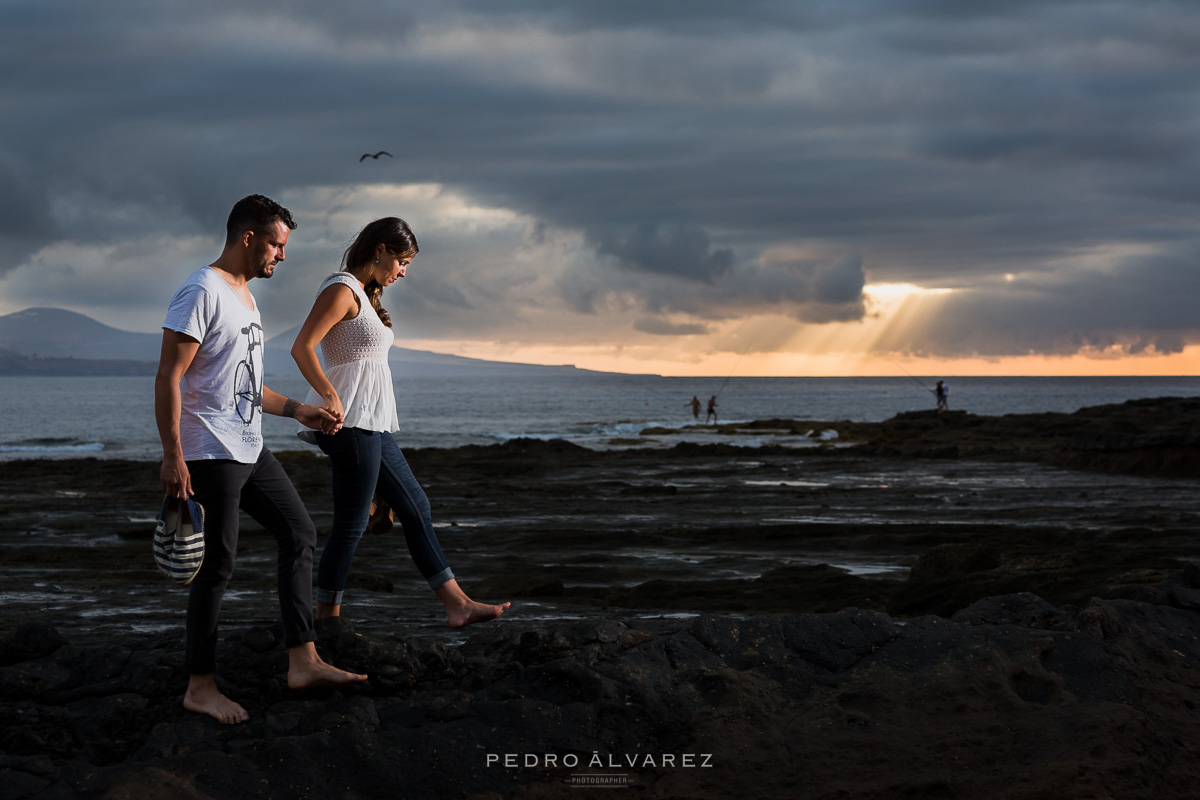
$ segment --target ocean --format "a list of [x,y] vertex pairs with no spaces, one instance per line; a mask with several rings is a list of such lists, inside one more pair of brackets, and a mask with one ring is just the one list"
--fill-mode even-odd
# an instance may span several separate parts
[[[933,407],[932,378],[695,378],[583,373],[549,377],[398,378],[395,387],[402,425],[396,439],[405,449],[500,443],[513,438],[565,439],[590,448],[638,446],[646,427],[684,428],[695,423],[686,405],[694,394],[704,403],[716,392],[721,423],[776,418],[824,421],[881,421],[901,412]],[[9,411],[0,427],[0,459],[87,457],[156,460],[162,456],[153,414],[153,379],[149,377],[6,377],[0,380],[0,401]],[[1074,377],[1066,378],[949,378],[951,407],[985,415],[1042,412],[1072,412],[1083,407],[1157,396],[1200,396],[1200,377]],[[295,437],[295,421],[266,416],[263,427],[267,445],[274,450],[316,450]],[[272,389],[300,399],[307,391],[302,379],[267,380]],[[771,441],[769,435],[728,437],[732,443],[754,447]],[[684,439],[715,442],[722,437],[683,431],[668,443]]]

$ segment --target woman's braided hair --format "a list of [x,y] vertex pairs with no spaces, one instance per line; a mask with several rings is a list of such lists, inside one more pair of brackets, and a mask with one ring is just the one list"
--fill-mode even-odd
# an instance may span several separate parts
[[[385,217],[374,221],[365,226],[345,252],[342,259],[343,268],[354,273],[375,261],[374,255],[379,245],[384,245],[388,252],[400,258],[413,258],[419,251],[415,237],[405,220],[397,217]],[[386,326],[392,327],[390,315],[382,306],[380,299],[383,288],[375,279],[366,282],[364,290],[373,308]]]

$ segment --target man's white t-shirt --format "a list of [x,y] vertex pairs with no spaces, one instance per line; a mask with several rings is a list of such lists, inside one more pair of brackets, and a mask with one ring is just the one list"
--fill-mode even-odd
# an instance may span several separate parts
[[173,297],[163,327],[185,334],[199,342],[200,346],[182,381],[181,436],[185,460],[228,459],[243,463],[255,463],[262,449],[263,332],[257,304],[250,308],[214,269],[203,267],[190,275]]

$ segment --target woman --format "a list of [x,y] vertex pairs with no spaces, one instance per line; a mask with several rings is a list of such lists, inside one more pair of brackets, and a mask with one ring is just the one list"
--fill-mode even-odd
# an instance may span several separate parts
[[[369,223],[342,256],[342,270],[323,280],[316,301],[290,352],[312,388],[306,402],[322,407],[343,421],[343,427],[333,435],[305,430],[298,435],[316,444],[331,458],[335,519],[320,560],[317,577],[317,618],[338,616],[354,552],[368,522],[373,497],[375,493],[393,509],[402,526],[411,557],[445,607],[452,628],[498,617],[511,604],[491,605],[473,602],[458,585],[445,559],[432,526],[429,502],[390,432],[399,428],[388,357],[394,339],[389,316],[380,303],[381,290],[403,276],[418,250],[415,238],[403,219],[388,217]],[[314,348],[320,341],[326,368],[322,369]]]

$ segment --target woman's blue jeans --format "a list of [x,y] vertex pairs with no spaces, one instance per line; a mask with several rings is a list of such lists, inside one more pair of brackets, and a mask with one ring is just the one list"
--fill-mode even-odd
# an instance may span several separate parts
[[454,578],[433,529],[428,498],[414,476],[404,456],[390,433],[345,427],[333,436],[316,433],[317,445],[331,460],[334,513],[332,527],[318,565],[316,599],[323,604],[340,605],[355,551],[368,523],[372,498],[376,494],[393,509],[397,520],[401,525],[411,557],[433,590]]

